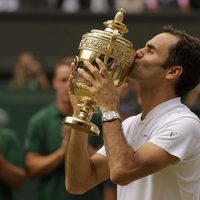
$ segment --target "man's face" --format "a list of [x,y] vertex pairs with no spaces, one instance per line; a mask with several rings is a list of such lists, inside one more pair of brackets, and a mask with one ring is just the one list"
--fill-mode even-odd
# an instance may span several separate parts
[[162,33],[157,35],[147,42],[144,48],[137,50],[136,55],[137,55],[133,66],[133,70],[131,74],[131,76],[135,79],[142,85],[144,85],[150,87],[154,85],[160,84],[165,78],[166,72],[167,71],[160,66],[165,62],[165,61],[168,57],[169,53],[169,50],[172,45],[176,44],[179,39],[175,36],[171,34],[167,33]]
[[56,91],[57,97],[58,98],[66,103],[70,103],[69,94],[68,96],[67,87],[67,83],[70,73],[70,67],[65,65],[59,65],[61,66],[57,67],[53,81],[53,86]]

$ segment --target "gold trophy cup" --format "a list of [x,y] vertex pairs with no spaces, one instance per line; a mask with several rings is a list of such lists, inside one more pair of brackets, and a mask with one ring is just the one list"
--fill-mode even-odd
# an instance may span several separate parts
[[132,64],[136,55],[135,50],[132,43],[123,37],[124,33],[128,32],[127,27],[122,23],[124,16],[124,10],[120,8],[115,16],[114,20],[109,20],[103,23],[107,28],[103,31],[94,29],[90,32],[83,35],[79,46],[78,55],[75,60],[75,68],[73,73],[74,77],[73,82],[73,86],[76,97],[80,100],[80,104],[77,105],[80,107],[80,112],[78,117],[73,117],[69,116],[64,119],[64,124],[81,131],[91,135],[98,136],[100,132],[99,128],[94,124],[90,121],[93,113],[97,111],[98,106],[94,100],[93,96],[90,92],[79,87],[79,85],[84,84],[88,84],[83,78],[79,76],[77,72],[77,68],[82,68],[87,70],[84,66],[83,61],[87,60],[97,67],[98,67],[95,62],[95,58],[100,58],[104,63],[112,76],[115,86],[121,85],[126,79],[129,73],[132,69]]

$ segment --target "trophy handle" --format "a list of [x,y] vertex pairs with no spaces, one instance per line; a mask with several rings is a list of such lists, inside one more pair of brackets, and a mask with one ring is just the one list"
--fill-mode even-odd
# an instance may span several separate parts
[[113,34],[111,38],[110,44],[108,45],[108,49],[106,54],[104,58],[104,64],[107,65],[108,60],[111,54],[113,48],[118,35],[119,30],[115,30],[114,29]]

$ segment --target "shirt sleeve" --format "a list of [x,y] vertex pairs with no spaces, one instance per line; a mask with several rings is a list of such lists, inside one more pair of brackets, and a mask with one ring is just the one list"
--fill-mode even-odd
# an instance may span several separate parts
[[28,125],[27,132],[25,139],[25,145],[24,143],[25,151],[28,152],[43,152],[43,145],[41,144],[45,144],[45,142],[43,138],[43,129],[42,122],[37,118],[32,118],[29,123]]
[[23,167],[23,151],[20,145],[20,144],[19,140],[17,136],[13,131],[6,129],[2,139],[3,140],[2,151],[3,154],[8,161],[15,165],[19,167]]
[[172,155],[173,155],[177,157],[181,160],[186,159],[189,157],[193,156],[200,148],[200,123],[197,119],[189,118],[183,118],[183,119],[175,121],[174,122],[167,125],[167,127],[163,128],[159,133],[152,137],[149,141],[150,142],[160,147]]

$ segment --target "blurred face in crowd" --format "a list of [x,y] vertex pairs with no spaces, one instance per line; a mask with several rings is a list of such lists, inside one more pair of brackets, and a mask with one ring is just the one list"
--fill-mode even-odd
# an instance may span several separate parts
[[31,53],[24,53],[22,54],[21,54],[15,68],[16,74],[17,74],[23,77],[27,78],[33,76],[35,76],[37,72],[40,72],[41,68],[40,64],[34,57]]
[[70,73],[70,67],[66,65],[62,64],[58,66],[57,66],[53,80],[53,86],[56,91],[56,95],[58,99],[64,103],[66,103],[71,105],[67,89],[67,83]]
[[142,85],[146,87],[150,87],[158,85],[164,80],[165,80],[166,72],[167,69],[163,69],[161,66],[169,56],[169,51],[171,47],[177,43],[179,39],[175,36],[171,34],[167,33],[162,33],[157,35],[147,42],[144,48],[137,50],[136,54],[136,58],[134,63],[133,70],[131,76],[135,79]]

